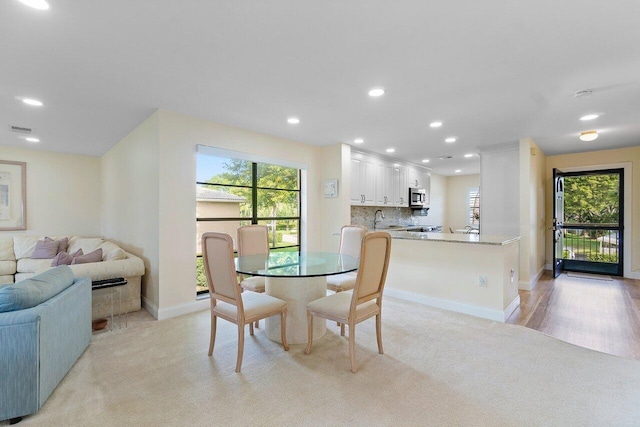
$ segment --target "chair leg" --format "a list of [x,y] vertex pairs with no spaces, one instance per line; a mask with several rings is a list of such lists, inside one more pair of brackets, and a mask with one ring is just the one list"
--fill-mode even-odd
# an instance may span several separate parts
[[213,352],[215,341],[216,336],[217,318],[212,311],[211,318],[211,327],[210,340],[210,344],[209,348],[208,355],[211,356]]
[[355,324],[353,324],[349,323],[349,351],[351,367],[351,371],[354,373],[357,373],[357,368],[355,358]]
[[308,344],[304,352],[307,355],[309,355],[311,351],[312,344],[313,338],[313,317],[310,311],[307,311],[308,336]]
[[288,352],[289,348],[286,337],[286,323],[287,313],[286,308],[281,314],[281,337],[284,349]]
[[253,322],[249,324],[250,335],[253,336],[254,334],[254,324]]
[[345,325],[344,323],[340,323],[340,332],[341,336],[345,336]]
[[258,320],[256,321],[255,322],[255,328],[259,328],[259,320]]
[[383,351],[382,341],[381,332],[381,314],[377,314],[379,315],[376,315],[376,329],[377,339],[379,354],[384,354]]
[[244,339],[244,325],[238,325],[238,351],[236,368],[235,372],[239,373],[241,369],[242,359],[243,359]]

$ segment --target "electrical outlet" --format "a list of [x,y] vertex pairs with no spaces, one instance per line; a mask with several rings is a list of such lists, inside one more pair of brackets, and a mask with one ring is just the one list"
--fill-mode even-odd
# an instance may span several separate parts
[[510,274],[510,279],[511,283],[514,283],[515,273],[515,269],[511,269]]
[[483,275],[479,276],[479,286],[482,287],[487,287],[488,285],[488,281],[487,276],[481,276]]

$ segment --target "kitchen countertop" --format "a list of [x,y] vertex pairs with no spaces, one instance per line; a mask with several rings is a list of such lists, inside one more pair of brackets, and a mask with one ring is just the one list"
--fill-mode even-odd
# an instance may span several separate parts
[[379,229],[376,231],[387,231],[394,239],[409,240],[416,240],[442,242],[455,243],[479,244],[492,245],[505,245],[520,240],[520,236],[487,235],[479,234],[462,234],[440,233],[416,232],[406,231],[406,228],[416,228],[414,227],[407,227],[403,230],[398,228],[384,229]]

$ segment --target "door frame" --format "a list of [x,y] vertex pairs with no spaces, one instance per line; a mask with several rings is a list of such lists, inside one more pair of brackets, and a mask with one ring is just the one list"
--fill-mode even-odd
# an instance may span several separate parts
[[[623,277],[627,278],[640,279],[640,271],[633,272],[631,267],[633,252],[631,228],[630,223],[632,216],[632,206],[633,202],[632,195],[632,162],[620,162],[616,163],[610,163],[593,165],[575,166],[554,166],[566,173],[571,172],[590,171],[594,171],[610,169],[624,169],[624,209],[623,238],[627,243],[623,249]],[[553,270],[553,259],[550,264],[548,270]],[[555,197],[555,191],[552,191],[551,197]],[[553,244],[553,235],[551,235],[551,244]],[[554,217],[552,212],[550,220]]]

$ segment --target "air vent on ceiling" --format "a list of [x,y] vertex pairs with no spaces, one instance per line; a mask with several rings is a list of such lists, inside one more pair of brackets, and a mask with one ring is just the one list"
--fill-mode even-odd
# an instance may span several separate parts
[[437,158],[441,160],[446,160],[451,159],[454,157],[450,155],[448,155],[439,157]]
[[25,134],[31,134],[33,130],[30,128],[22,127],[18,126],[10,125],[10,130],[13,132]]

